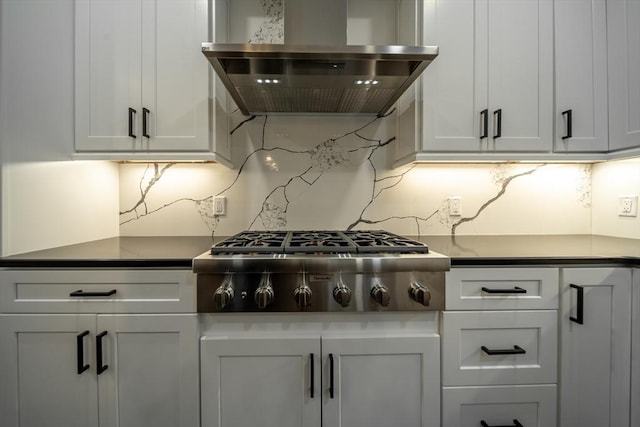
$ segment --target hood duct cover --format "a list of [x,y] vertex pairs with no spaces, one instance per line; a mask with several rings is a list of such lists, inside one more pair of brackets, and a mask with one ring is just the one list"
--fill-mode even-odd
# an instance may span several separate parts
[[352,113],[384,115],[439,53],[436,46],[361,46],[349,45],[332,47],[315,45],[263,44],[236,44],[202,43],[202,51],[244,115],[264,113]]

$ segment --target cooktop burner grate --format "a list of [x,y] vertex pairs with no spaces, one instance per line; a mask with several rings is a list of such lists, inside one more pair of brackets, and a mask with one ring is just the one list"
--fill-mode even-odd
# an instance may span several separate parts
[[276,253],[283,252],[283,250],[288,233],[284,231],[262,232],[246,231],[235,235],[215,245],[211,249],[211,254],[222,253]]
[[303,231],[281,231],[267,232],[245,231],[216,244],[211,249],[211,254],[268,254],[289,253],[316,254],[337,253],[364,254],[387,253],[429,253],[428,246],[420,242],[385,231],[322,231],[307,230]]

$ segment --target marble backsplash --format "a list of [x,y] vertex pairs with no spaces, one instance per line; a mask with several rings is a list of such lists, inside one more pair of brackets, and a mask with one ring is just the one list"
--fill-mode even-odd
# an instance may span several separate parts
[[[390,165],[396,142],[396,115],[383,118],[348,116],[258,116],[247,119],[236,112],[231,123],[231,140],[235,169],[228,169],[218,164],[125,164],[120,166],[120,235],[229,235],[247,229],[383,229],[407,235],[462,234],[585,234],[591,232],[591,165],[569,164],[420,164],[394,169]],[[283,0],[246,0],[230,3],[228,20],[235,23],[229,30],[228,41],[258,43],[283,43]],[[226,215],[213,215],[213,196],[226,196]],[[462,216],[449,215],[449,196],[459,196],[462,202]],[[372,40],[353,39],[353,35],[366,33],[354,16],[350,43],[356,44]],[[370,3],[352,0],[349,8],[357,12],[359,3],[371,13]],[[383,13],[380,18],[385,22],[390,19]],[[384,40],[378,42],[392,43],[398,40]]]
[[[384,229],[406,235],[487,234],[587,234],[591,232],[591,188],[592,166],[587,164],[541,164],[519,163],[482,164],[419,164],[393,169],[389,166],[395,142],[392,116],[383,118],[356,116],[331,116],[322,118],[307,116],[259,116],[249,119],[237,117],[232,139],[234,170],[215,164],[158,163],[154,164],[124,164],[120,166],[120,235],[229,235],[246,229],[265,230],[288,229]],[[226,215],[213,215],[213,196],[226,196]],[[462,197],[462,216],[449,215],[449,196]]]

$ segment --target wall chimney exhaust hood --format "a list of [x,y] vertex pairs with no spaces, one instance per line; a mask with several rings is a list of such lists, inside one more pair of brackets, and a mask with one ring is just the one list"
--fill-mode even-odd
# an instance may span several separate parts
[[438,54],[438,46],[363,46],[346,44],[347,0],[285,0],[284,21],[285,44],[257,44],[202,43],[202,51],[241,111],[245,115],[269,113],[340,113],[384,115]]

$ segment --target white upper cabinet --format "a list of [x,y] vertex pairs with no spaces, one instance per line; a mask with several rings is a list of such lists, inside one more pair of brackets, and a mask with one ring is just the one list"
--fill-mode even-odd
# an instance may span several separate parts
[[[423,74],[423,142],[415,148],[425,153],[472,153],[477,154],[519,152],[546,152],[551,151],[553,94],[553,3],[549,0],[428,0],[424,6],[424,44],[440,46],[440,54]],[[422,158],[418,152],[417,159],[429,160],[428,154]]]
[[146,155],[153,159],[166,152],[169,157],[192,159],[206,158],[228,162],[230,151],[227,141],[212,137],[212,126],[221,121],[210,108],[210,68],[200,49],[200,43],[209,40],[209,2],[205,0],[133,0],[121,1],[99,0],[76,0],[76,96],[75,145],[77,153],[105,153],[104,158],[115,158],[114,152],[129,153],[133,159]]
[[608,148],[607,85],[607,53],[606,0],[555,0],[555,38],[556,120],[554,151],[559,152],[606,152]]
[[613,151],[640,147],[640,0],[607,0],[607,24],[609,88],[609,149]]

